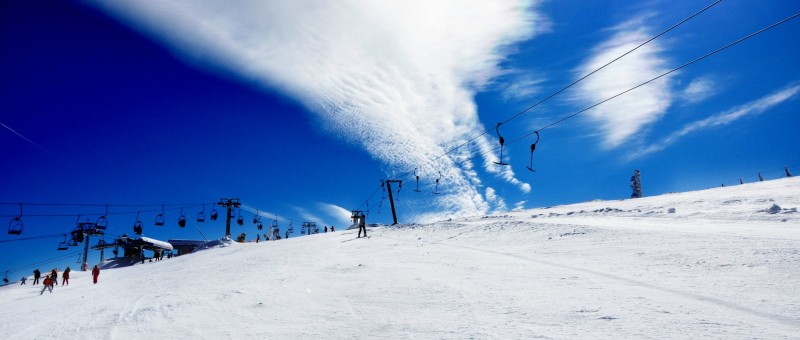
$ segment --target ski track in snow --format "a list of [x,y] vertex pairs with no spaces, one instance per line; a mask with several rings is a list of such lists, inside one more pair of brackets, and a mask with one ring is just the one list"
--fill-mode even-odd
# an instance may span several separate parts
[[0,333],[4,339],[126,339],[158,336],[172,338],[379,339],[662,338],[737,338],[800,339],[800,196],[800,179],[791,178],[745,185],[622,201],[597,201],[421,225],[404,225],[369,229],[370,238],[355,240],[356,229],[271,242],[234,244],[154,263],[102,271],[98,285],[92,285],[89,273],[72,271],[71,285],[40,294],[41,287],[11,285],[0,288]]

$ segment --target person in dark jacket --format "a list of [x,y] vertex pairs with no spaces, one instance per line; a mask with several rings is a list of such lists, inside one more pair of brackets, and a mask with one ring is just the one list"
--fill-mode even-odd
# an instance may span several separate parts
[[57,269],[53,269],[50,274],[50,277],[52,281],[52,284],[53,286],[57,285],[58,280],[58,274]]
[[41,275],[41,273],[38,268],[33,271],[34,275],[34,278],[33,285],[37,285],[39,283],[39,279]]
[[95,265],[92,271],[93,281],[94,284],[96,284],[98,279],[99,273],[100,275],[100,270],[97,265]]
[[68,287],[69,283],[69,277],[71,269],[68,267],[67,267],[64,272],[62,276],[62,282],[61,286],[63,286],[66,284]]
[[362,230],[365,238],[366,236],[367,238],[367,234],[365,226],[365,216],[362,212],[359,217],[358,226],[359,226],[358,237],[359,239],[361,236]]

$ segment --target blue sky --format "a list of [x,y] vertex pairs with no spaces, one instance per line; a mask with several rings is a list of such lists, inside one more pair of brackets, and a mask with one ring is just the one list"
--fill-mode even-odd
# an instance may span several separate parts
[[[306,221],[345,227],[349,209],[370,209],[369,222],[391,223],[391,216],[378,180],[392,177],[405,181],[397,205],[400,222],[419,222],[600,199],[629,198],[628,180],[635,168],[641,170],[645,196],[756,180],[759,170],[767,178],[781,177],[785,164],[800,170],[799,114],[800,72],[797,18],[660,79],[541,131],[534,159],[535,174],[528,171],[531,137],[515,140],[800,11],[794,1],[724,1],[545,102],[504,124],[500,129],[507,142],[502,154],[509,167],[493,165],[499,156],[497,136],[490,129],[711,3],[676,1],[532,1],[346,2],[308,1],[173,2],[153,1],[122,2],[98,1],[5,1],[0,4],[3,78],[0,82],[0,155],[3,159],[0,214],[8,221],[19,213],[19,203],[97,204],[76,206],[23,205],[24,235],[0,237],[0,241],[69,232],[78,216],[95,219],[110,204],[109,237],[129,232],[139,210],[147,236],[161,239],[221,237],[225,227],[220,221],[177,227],[180,206],[189,218],[221,197],[239,197],[247,207],[241,211],[248,223],[232,230],[254,235],[254,208],[279,217],[281,227]],[[12,269],[68,253],[55,251],[58,237],[0,243],[2,267]],[[151,224],[161,204],[168,204],[167,225],[158,229]],[[420,193],[415,193],[414,168],[420,176]],[[437,177],[442,195],[432,195]],[[445,150],[465,144],[447,155]]]

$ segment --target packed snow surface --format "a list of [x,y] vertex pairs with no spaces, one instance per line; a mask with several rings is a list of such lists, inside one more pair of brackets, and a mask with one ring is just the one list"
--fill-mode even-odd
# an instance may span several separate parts
[[71,284],[40,295],[41,286],[11,285],[0,289],[0,337],[6,339],[261,338],[278,339],[342,339],[365,338],[395,339],[646,338],[800,338],[800,177],[632,200],[599,201],[418,225],[371,228],[369,239],[356,239],[355,229],[269,242],[230,245],[162,261],[104,271],[94,286],[88,273],[73,271]]

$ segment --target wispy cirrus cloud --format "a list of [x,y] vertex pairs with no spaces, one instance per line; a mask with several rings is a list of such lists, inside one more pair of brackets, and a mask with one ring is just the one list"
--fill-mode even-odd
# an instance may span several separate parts
[[[460,143],[483,131],[473,96],[501,72],[499,65],[511,51],[511,46],[549,28],[535,11],[535,3],[512,0],[484,1],[445,0],[439,1],[376,1],[356,0],[334,1],[294,1],[244,0],[234,3],[207,0],[183,1],[142,0],[134,1],[86,0],[131,24],[165,44],[179,55],[204,67],[210,65],[270,89],[278,89],[295,97],[319,117],[323,129],[361,147],[390,168],[409,171],[444,153],[444,145]],[[437,199],[438,209],[467,214],[483,213],[487,208],[473,164],[455,163],[456,156],[449,156],[420,170],[428,174],[443,173],[449,184],[446,193]],[[504,179],[514,182],[513,174],[504,173]]]
[[759,115],[766,112],[770,109],[795,97],[800,93],[800,85],[793,84],[766,96],[729,110],[686,125],[660,141],[628,155],[628,159],[633,159],[640,158],[665,149],[687,135],[709,129],[730,124],[738,120],[748,117]]
[[350,220],[351,212],[344,208],[334,204],[326,203],[319,203],[318,205],[322,211],[328,216],[332,225],[348,226],[353,222]]
[[681,96],[684,100],[690,103],[695,103],[700,102],[716,94],[716,89],[714,81],[708,77],[702,77],[695,79],[682,91]]
[[[670,89],[670,78],[666,77],[589,110],[585,114],[601,131],[604,148],[615,148],[647,126],[655,122],[663,116],[671,104],[673,96]],[[611,97],[653,78],[666,71],[667,60],[657,42],[651,42],[583,81],[577,85],[579,94],[572,96],[574,100],[584,105],[592,105]],[[580,77],[598,68],[647,40],[653,35],[640,23],[644,20],[636,19],[615,27],[611,38],[601,43],[592,50],[592,55],[576,69],[575,74]]]

